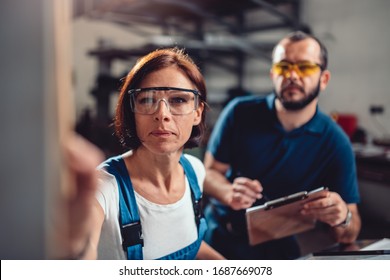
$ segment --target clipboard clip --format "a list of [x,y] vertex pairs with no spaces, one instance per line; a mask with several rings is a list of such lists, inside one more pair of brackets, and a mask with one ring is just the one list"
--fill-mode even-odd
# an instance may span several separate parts
[[291,203],[302,200],[306,199],[309,197],[315,197],[315,196],[320,194],[322,192],[320,191],[329,190],[325,187],[321,187],[310,191],[303,191],[296,193],[280,198],[270,201],[269,201],[264,204],[265,208],[265,210],[269,210],[275,208]]
[[268,210],[282,206],[293,202],[306,199],[308,197],[308,193],[307,191],[303,191],[301,192],[300,192],[290,195],[277,199],[267,202],[265,204],[266,207],[265,210]]

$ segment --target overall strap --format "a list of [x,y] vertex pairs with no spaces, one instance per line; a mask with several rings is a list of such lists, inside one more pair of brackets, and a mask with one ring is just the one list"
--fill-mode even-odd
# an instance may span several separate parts
[[[100,168],[103,168],[115,177],[117,181],[119,194],[119,205],[120,211],[119,216],[119,221],[121,226],[122,244],[123,248],[127,253],[127,259],[131,259],[136,260],[143,259],[143,254],[142,250],[143,244],[142,229],[133,187],[125,164],[121,156],[117,156],[109,159],[101,164]],[[182,155],[179,161],[183,168],[190,185],[192,202],[195,216],[195,220],[198,228],[200,241],[202,238],[206,228],[204,218],[202,218],[201,203],[202,195],[195,172],[189,160]]]
[[132,184],[125,164],[121,155],[110,159],[103,163],[102,166],[106,171],[115,176],[118,185],[119,197],[119,220],[121,228],[121,233],[123,241],[122,244],[123,248],[127,253],[127,259],[139,260],[143,259],[143,251],[142,253],[143,242],[142,229],[134,192]]
[[179,162],[182,166],[189,182],[189,183],[191,190],[191,195],[194,212],[195,216],[195,220],[198,228],[199,228],[200,219],[202,218],[201,201],[202,197],[202,193],[198,184],[198,182],[197,177],[193,168],[191,164],[187,158],[182,154]]

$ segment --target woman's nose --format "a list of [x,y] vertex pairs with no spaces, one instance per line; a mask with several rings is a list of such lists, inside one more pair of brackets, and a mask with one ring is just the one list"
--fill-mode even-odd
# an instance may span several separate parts
[[[165,99],[161,99],[157,101],[156,105],[156,109],[155,113],[158,117],[160,115],[165,116],[169,114],[170,114],[170,109],[169,104]],[[165,106],[163,105],[165,102]]]

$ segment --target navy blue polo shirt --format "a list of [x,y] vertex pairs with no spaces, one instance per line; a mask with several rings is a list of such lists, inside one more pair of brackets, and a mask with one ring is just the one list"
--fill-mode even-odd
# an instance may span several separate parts
[[348,203],[358,203],[360,199],[358,189],[355,161],[349,138],[333,120],[318,109],[312,119],[304,125],[291,131],[285,131],[278,119],[275,110],[275,94],[264,97],[253,96],[247,97],[238,97],[228,104],[222,112],[212,132],[207,148],[217,161],[229,164],[230,168],[225,176],[231,181],[238,176],[243,176],[259,180],[263,187],[263,194],[270,199],[276,198],[300,191],[313,189],[324,186],[337,193]]

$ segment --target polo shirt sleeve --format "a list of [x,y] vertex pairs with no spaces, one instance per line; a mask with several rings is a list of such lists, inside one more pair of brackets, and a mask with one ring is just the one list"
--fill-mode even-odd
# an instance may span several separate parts
[[328,179],[330,183],[329,186],[330,190],[334,189],[341,196],[345,202],[350,203],[360,203],[360,197],[358,187],[356,167],[355,159],[353,151],[351,146],[349,142],[345,143],[339,145],[335,151],[335,156],[330,169],[328,173],[329,178]]

